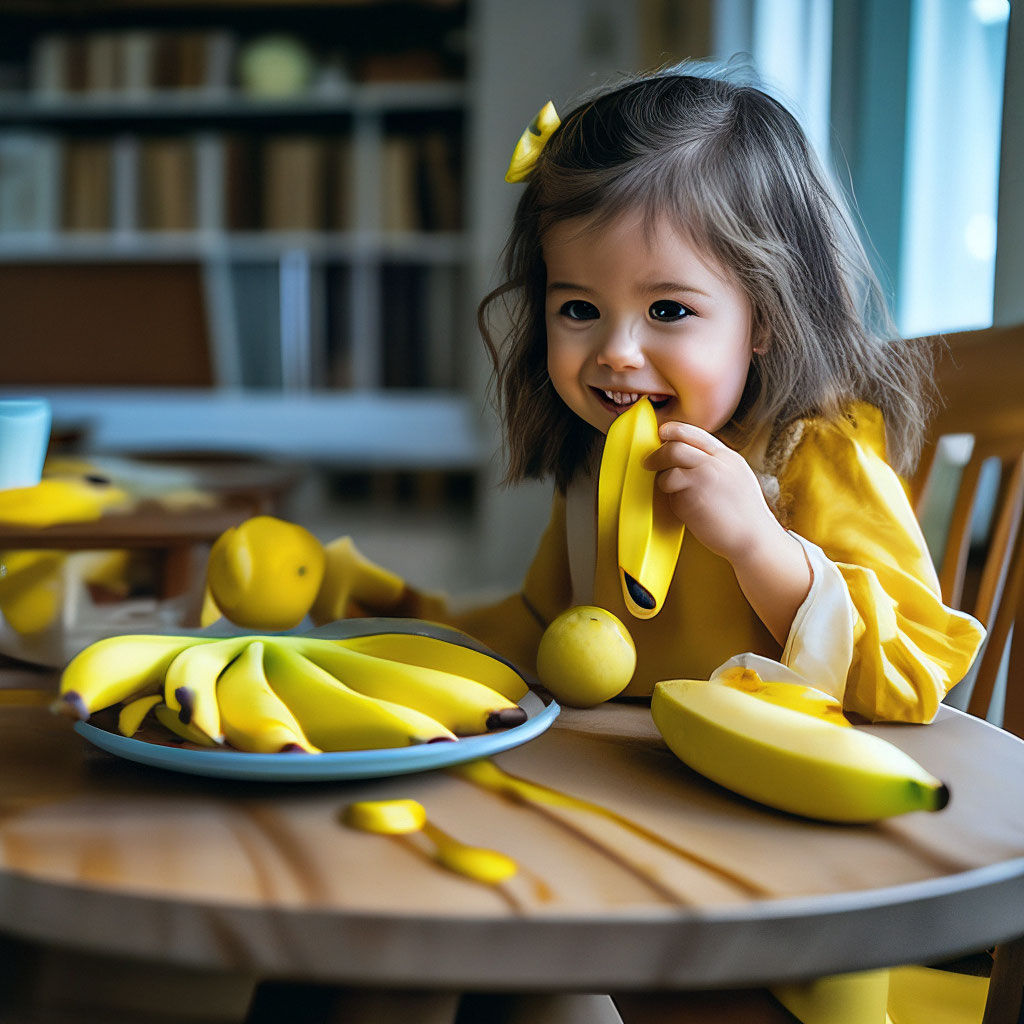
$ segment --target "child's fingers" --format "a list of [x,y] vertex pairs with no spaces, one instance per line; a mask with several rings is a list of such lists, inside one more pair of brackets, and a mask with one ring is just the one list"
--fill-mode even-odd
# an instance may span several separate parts
[[648,456],[644,462],[644,468],[656,472],[674,468],[693,469],[709,457],[709,453],[694,445],[681,441],[667,441]]
[[659,471],[656,477],[656,486],[663,492],[670,495],[683,491],[693,483],[692,470],[674,466],[669,468]]
[[678,441],[694,446],[708,454],[717,454],[724,450],[728,450],[726,445],[711,433],[695,425],[679,421],[670,421],[660,425],[659,430],[659,435],[663,442]]

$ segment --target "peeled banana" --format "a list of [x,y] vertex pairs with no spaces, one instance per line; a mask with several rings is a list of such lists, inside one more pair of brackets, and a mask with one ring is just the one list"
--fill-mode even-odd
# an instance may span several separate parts
[[616,417],[607,434],[600,468],[598,490],[598,512],[599,550],[616,553],[623,599],[629,613],[640,619],[652,618],[661,611],[674,574],[684,532],[684,526],[671,509],[667,496],[656,486],[656,473],[643,467],[645,459],[661,445],[656,414],[649,398],[644,397]]
[[877,736],[838,722],[836,698],[793,682],[767,682],[725,673],[711,680],[666,680],[656,684],[650,707],[654,723],[672,751],[691,768],[732,791],[769,806],[806,817],[837,822],[867,822],[917,810],[939,811],[949,802],[949,789],[900,749]]

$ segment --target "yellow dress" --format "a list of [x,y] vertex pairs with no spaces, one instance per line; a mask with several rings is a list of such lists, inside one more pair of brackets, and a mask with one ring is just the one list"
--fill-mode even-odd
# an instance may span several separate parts
[[705,678],[730,657],[749,651],[780,661],[842,700],[847,709],[873,720],[930,722],[946,692],[966,674],[985,635],[976,619],[942,605],[935,571],[901,480],[885,461],[884,423],[877,408],[856,403],[838,423],[815,418],[797,421],[770,439],[757,439],[744,452],[780,519],[803,546],[814,575],[811,590],[797,614],[785,647],[781,650],[744,598],[728,562],[707,550],[688,531],[663,610],[654,619],[634,620],[623,605],[614,559],[596,551],[595,476],[578,479],[565,495],[555,493],[550,520],[520,592],[495,605],[454,616],[440,599],[419,594],[405,613],[447,621],[469,632],[531,672],[542,629],[561,611],[575,604],[592,603],[608,608],[626,623],[638,648],[638,667],[626,694],[648,696],[659,678]]

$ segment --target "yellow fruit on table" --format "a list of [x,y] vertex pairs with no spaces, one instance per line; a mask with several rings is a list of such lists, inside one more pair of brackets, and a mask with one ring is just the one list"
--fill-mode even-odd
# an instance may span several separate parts
[[324,549],[318,539],[302,527],[270,516],[256,516],[224,532],[212,546],[207,568],[207,599],[204,605],[203,626],[215,619],[217,610],[231,621],[247,628],[270,631],[290,629],[298,624],[311,608],[322,582],[325,565]]
[[810,687],[770,681],[758,686],[752,678],[727,680],[725,673],[712,681],[677,679],[657,682],[650,708],[654,724],[674,754],[693,770],[736,793],[773,808],[815,819],[840,822],[868,822],[918,810],[939,811],[949,802],[949,789],[901,749],[877,735],[855,728],[828,709],[835,699]]
[[592,606],[576,606],[559,615],[548,627],[542,637],[538,651],[537,666],[539,679],[559,703],[577,707],[590,707],[614,697],[624,689],[632,677],[636,663],[636,650],[629,632],[617,617],[603,608]]

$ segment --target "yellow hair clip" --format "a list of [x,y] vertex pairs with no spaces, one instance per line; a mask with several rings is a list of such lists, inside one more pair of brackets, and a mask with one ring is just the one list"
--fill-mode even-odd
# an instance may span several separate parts
[[540,111],[522,134],[515,147],[505,178],[506,182],[515,183],[527,180],[533,170],[538,157],[550,137],[561,123],[553,104],[550,100]]

